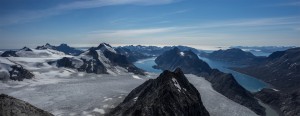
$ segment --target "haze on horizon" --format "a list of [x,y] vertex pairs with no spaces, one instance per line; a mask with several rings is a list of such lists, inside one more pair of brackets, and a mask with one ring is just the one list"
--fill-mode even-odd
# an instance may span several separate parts
[[118,45],[130,44],[157,45],[184,45],[207,46],[235,46],[239,45],[246,46],[299,46],[300,40],[300,1],[296,0],[252,0],[246,1],[228,0],[224,1],[188,0],[42,0],[0,0],[0,49],[11,48],[20,48],[24,46],[33,47],[47,43],[55,44],[66,43],[75,46],[83,46],[94,45],[103,42]]

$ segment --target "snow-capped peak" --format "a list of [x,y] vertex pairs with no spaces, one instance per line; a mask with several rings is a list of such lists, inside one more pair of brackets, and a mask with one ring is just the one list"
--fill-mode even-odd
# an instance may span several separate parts
[[101,50],[102,51],[108,50],[109,51],[114,53],[118,53],[113,49],[115,48],[111,48],[113,47],[106,43],[101,43],[97,48]]

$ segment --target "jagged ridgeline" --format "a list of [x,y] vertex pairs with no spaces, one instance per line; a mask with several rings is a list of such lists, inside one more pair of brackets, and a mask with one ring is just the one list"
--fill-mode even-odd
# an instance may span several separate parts
[[120,104],[109,113],[108,112],[107,116],[209,116],[208,112],[204,106],[201,100],[200,94],[196,88],[189,82],[183,73],[180,69],[177,69],[173,72],[166,70],[155,79],[150,79],[130,92],[123,102]]
[[78,56],[72,57],[65,57],[56,61],[52,62],[48,62],[50,63],[48,64],[55,65],[58,67],[65,67],[70,68],[89,73],[104,74],[118,73],[122,70],[126,70],[127,72],[131,72],[135,74],[144,75],[145,75],[144,71],[143,70],[138,68],[129,61],[125,55],[120,54],[116,52],[114,48],[108,44],[104,43],[102,43],[97,47],[93,47],[89,49],[83,53]]
[[264,107],[262,107],[250,92],[245,89],[240,85],[238,83],[234,78],[232,74],[230,74],[224,73],[216,69],[212,69],[207,63],[198,58],[198,57],[194,52],[190,50],[186,51],[182,51],[179,49],[175,47],[175,48],[165,52],[159,56],[155,59],[156,64],[158,64],[154,67],[157,68],[165,70],[174,70],[178,67],[182,69],[183,73],[188,74],[193,74],[201,77],[199,77],[199,78],[203,77],[210,82],[211,82],[213,88],[218,92],[222,94],[228,98],[238,103],[247,107],[259,115],[265,115]]

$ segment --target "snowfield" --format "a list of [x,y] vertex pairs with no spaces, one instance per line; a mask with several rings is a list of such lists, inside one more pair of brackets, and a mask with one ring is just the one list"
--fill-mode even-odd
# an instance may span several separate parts
[[[54,66],[48,65],[45,61],[53,60],[58,58],[34,58],[14,57],[10,57],[10,61],[16,62],[32,72],[35,76],[33,79],[21,81],[14,81],[0,82],[0,93],[4,93],[17,98],[28,102],[57,116],[66,116],[73,115],[77,116],[84,115],[102,115],[108,112],[112,108],[121,103],[129,92],[149,79],[158,77],[158,74],[150,73],[146,76],[135,75],[131,73],[120,73],[115,75],[86,73],[66,68],[57,68]],[[186,75],[190,82],[197,88],[201,95],[202,101],[211,116],[256,116],[256,114],[247,108],[232,101],[212,89],[210,83],[203,78],[192,75]]]

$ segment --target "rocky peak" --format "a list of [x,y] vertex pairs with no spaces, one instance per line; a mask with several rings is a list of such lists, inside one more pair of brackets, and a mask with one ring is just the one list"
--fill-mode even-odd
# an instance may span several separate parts
[[31,49],[25,46],[26,47],[24,47],[20,50],[29,51],[33,51]]
[[40,46],[38,46],[35,48],[41,50],[46,49],[52,49],[56,48],[48,43],[46,43],[47,44]]
[[5,52],[1,54],[1,57],[20,57],[15,53],[18,51],[7,50],[9,51],[5,51]]
[[203,105],[201,99],[200,94],[196,88],[191,84],[189,82],[180,69],[177,69],[173,72],[169,71],[165,71],[161,74],[155,79],[151,79],[147,81],[129,93],[125,100],[109,113],[110,116],[120,115],[141,116],[139,115],[148,116],[157,116],[161,115],[172,116],[209,116],[209,113]]

